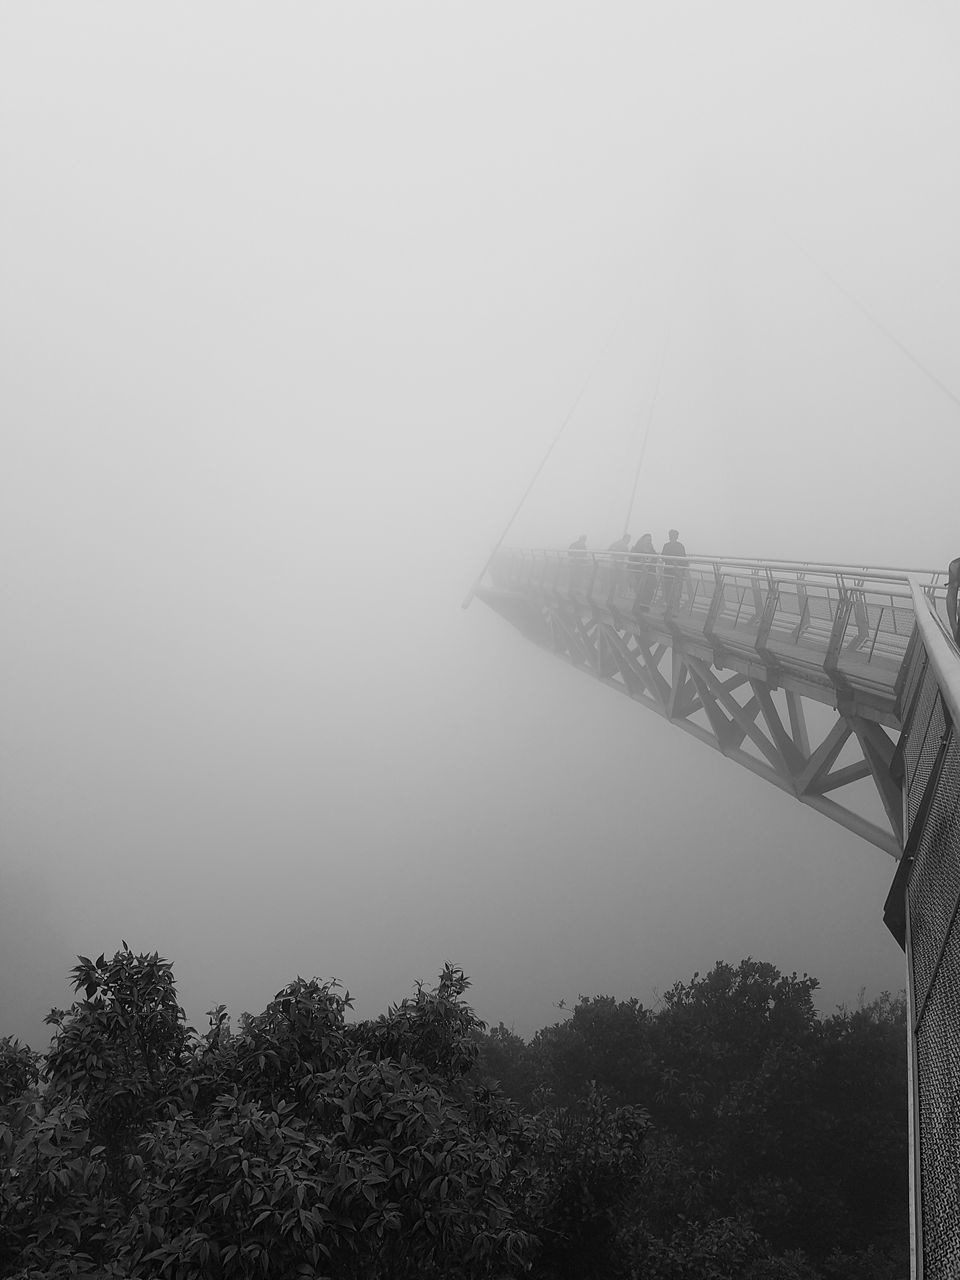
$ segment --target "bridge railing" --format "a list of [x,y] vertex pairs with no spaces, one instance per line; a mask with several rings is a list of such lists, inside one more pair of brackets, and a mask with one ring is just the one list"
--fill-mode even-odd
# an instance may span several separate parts
[[501,549],[489,567],[494,587],[585,604],[623,616],[665,624],[689,634],[700,634],[731,651],[770,662],[785,662],[813,672],[842,672],[862,684],[890,688],[900,671],[914,626],[914,606],[910,583],[910,573],[921,574],[926,594],[943,616],[944,574],[919,571],[784,561],[759,561],[733,557],[693,556],[682,559],[634,553],[512,549]]

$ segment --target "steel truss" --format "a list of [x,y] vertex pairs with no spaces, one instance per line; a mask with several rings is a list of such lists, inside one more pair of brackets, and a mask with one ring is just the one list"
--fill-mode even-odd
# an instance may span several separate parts
[[[787,793],[898,859],[903,849],[902,785],[894,775],[895,744],[870,707],[860,707],[838,688],[832,726],[818,744],[812,747],[807,709],[810,700],[801,687],[777,680],[776,672],[751,663],[748,674],[729,665],[721,645],[705,653],[702,641],[692,642],[677,630],[667,633],[566,601],[546,602],[538,602],[544,627],[537,638],[559,655]],[[864,779],[872,779],[888,824],[880,826],[844,803],[844,789]],[[823,691],[818,690],[815,700],[821,722],[825,706]],[[857,757],[840,766],[837,762],[842,751],[849,758],[851,745]],[[529,635],[538,630],[528,618],[524,629]],[[780,688],[784,705],[778,706],[773,694]]]

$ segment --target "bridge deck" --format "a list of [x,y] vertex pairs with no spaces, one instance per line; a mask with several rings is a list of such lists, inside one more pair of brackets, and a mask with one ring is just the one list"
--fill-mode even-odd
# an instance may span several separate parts
[[[591,612],[629,631],[644,632],[669,644],[678,637],[710,661],[835,705],[843,696],[856,698],[862,715],[898,726],[897,683],[916,620],[907,571],[693,557],[685,564],[631,554],[505,550],[490,565],[491,589],[479,593],[493,605],[497,596]],[[939,610],[942,615],[943,576],[923,571]]]

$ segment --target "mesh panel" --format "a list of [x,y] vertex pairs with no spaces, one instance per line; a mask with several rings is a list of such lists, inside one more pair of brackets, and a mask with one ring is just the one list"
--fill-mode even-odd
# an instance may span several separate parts
[[915,622],[915,616],[912,607],[893,606],[893,628],[896,634],[909,638],[912,632]]
[[936,678],[932,668],[927,666],[919,691],[916,705],[911,718],[904,756],[909,826],[913,823],[943,735],[945,724],[943,710]]
[[954,1280],[960,1273],[960,1176],[956,1156],[960,1139],[960,1119],[957,1105],[960,1077],[955,1051],[956,1031],[960,1016],[960,932],[953,928],[946,953],[917,1038],[917,1055],[919,1082],[920,1156],[924,1266],[925,1280]]
[[906,720],[927,664],[926,654],[918,634],[913,637],[907,653],[908,665],[902,679],[901,700],[901,706],[904,720]]
[[960,800],[960,750],[956,737],[952,736],[946,753],[935,796],[924,826],[910,878],[909,892],[914,972],[914,984],[918,1008],[922,1003],[960,891],[960,852],[957,841],[960,836],[960,816],[957,811]]
[[[910,926],[914,987],[920,1023],[916,1034],[921,1206],[923,1238],[925,1280],[952,1280],[960,1274],[960,1113],[960,1057],[957,1053],[957,1037],[960,1026],[960,924],[953,914],[960,891],[960,742],[951,734],[937,788],[918,845],[909,884]],[[939,699],[931,706],[927,698],[929,725],[915,718],[916,737],[923,733],[929,743],[943,717],[936,714]],[[921,750],[915,765],[915,789],[921,790],[929,773]],[[943,946],[939,967],[933,972]]]
[[[960,1066],[956,1052],[957,1027],[960,1023],[960,930],[954,924],[917,1036],[921,1194],[925,1280],[954,1280],[960,1273],[960,1168],[956,1159],[960,1145]],[[955,827],[953,834],[954,849],[960,836]]]

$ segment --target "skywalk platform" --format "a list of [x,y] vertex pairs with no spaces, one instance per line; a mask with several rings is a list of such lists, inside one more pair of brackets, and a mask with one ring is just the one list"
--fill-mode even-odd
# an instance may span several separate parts
[[[624,553],[503,549],[493,558],[476,595],[532,639],[898,858],[904,831],[899,781],[891,774],[897,738],[903,724],[903,690],[916,621],[913,581],[944,625],[945,576],[939,572],[698,556],[679,561]],[[886,816],[880,823],[846,801],[843,788],[871,776]],[[825,723],[823,713],[811,714],[806,699],[835,714],[820,743],[813,745]]]

